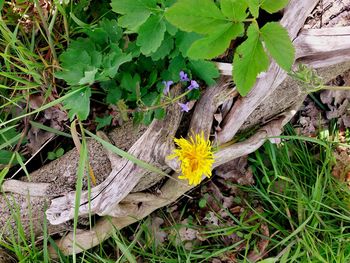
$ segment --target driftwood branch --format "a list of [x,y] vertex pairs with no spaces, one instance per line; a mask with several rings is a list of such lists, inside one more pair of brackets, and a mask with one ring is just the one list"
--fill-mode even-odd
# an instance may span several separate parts
[[[174,202],[184,194],[194,187],[181,183],[177,178],[179,174],[176,173],[172,176],[173,180],[168,180],[164,186],[159,190],[160,194],[132,193],[127,196],[120,204],[120,208],[125,211],[126,216],[110,217],[105,217],[101,220],[91,229],[77,234],[76,237],[77,244],[75,248],[76,252],[80,252],[100,244],[104,240],[110,237],[115,229],[120,229],[138,221],[145,217],[157,209],[170,204]],[[287,111],[285,116],[274,122],[269,124],[258,131],[254,136],[243,142],[234,144],[219,150],[215,156],[216,161],[213,168],[229,161],[249,154],[257,150],[266,140],[267,136],[276,136],[276,133],[271,133],[272,127],[278,125],[281,130],[283,123],[288,122],[295,112],[300,106],[300,101],[294,108]],[[73,250],[73,234],[71,233],[56,242],[61,251],[67,255],[72,254]],[[57,256],[55,249],[50,246],[50,252],[53,257]],[[193,130],[201,127],[192,126]]]

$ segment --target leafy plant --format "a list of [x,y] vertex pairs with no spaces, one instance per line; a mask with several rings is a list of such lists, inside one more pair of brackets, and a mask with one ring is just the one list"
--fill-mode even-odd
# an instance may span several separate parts
[[[255,83],[257,75],[262,72],[267,70],[269,65],[269,54],[284,70],[289,71],[294,61],[294,48],[286,30],[277,22],[270,22],[260,28],[257,21],[260,8],[270,13],[274,13],[287,6],[288,0],[277,1],[273,0],[220,0],[219,7],[213,0],[178,0],[176,3],[166,10],[165,15],[168,21],[180,29],[189,32],[193,32],[202,35],[190,45],[186,55],[193,59],[212,59],[222,54],[230,45],[232,41],[240,37],[247,37],[235,50],[233,62],[233,79],[241,95],[247,95]],[[247,30],[245,30],[246,24],[250,24]]]
[[57,150],[48,152],[48,159],[50,160],[54,160],[60,157],[64,154],[64,149],[62,148],[58,148]]
[[[165,109],[160,106],[163,99],[164,80],[179,82],[179,71],[186,71],[191,77],[193,75],[211,85],[215,83],[214,79],[219,76],[218,70],[212,62],[201,60],[188,60],[184,55],[193,40],[200,36],[180,31],[164,19],[164,9],[171,4],[167,0],[164,5],[161,1],[122,1],[112,1],[112,10],[116,12],[113,19],[103,18],[98,24],[91,26],[74,19],[81,25],[80,36],[85,36],[72,41],[67,50],[59,56],[62,71],[56,73],[56,77],[65,80],[72,90],[83,87],[82,91],[64,102],[64,106],[69,112],[69,116],[71,120],[76,116],[81,120],[87,119],[90,109],[90,100],[94,93],[105,93],[104,102],[120,114],[120,118],[127,119],[129,113],[133,113],[135,121],[149,124],[155,118],[159,119],[165,117]],[[111,123],[111,117],[96,120],[99,129]],[[199,94],[196,90],[190,94],[191,99],[197,98]],[[120,26],[125,27],[124,32]]]

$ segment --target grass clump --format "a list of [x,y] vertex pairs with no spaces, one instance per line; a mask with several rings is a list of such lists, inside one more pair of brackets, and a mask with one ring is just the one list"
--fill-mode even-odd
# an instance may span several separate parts
[[[234,198],[245,209],[241,214],[233,213],[233,209],[222,209],[226,214],[215,212],[208,202],[204,205],[198,204],[197,199],[184,201],[174,213],[164,209],[156,214],[165,221],[155,232],[151,226],[154,216],[121,232],[116,231],[112,238],[103,246],[87,255],[90,260],[101,259],[111,247],[118,247],[115,254],[120,262],[128,262],[127,258],[133,257],[135,261],[140,260],[147,262],[209,262],[217,260],[221,262],[232,262],[233,258],[237,262],[250,262],[254,261],[269,262],[350,262],[350,214],[349,210],[350,192],[348,186],[333,176],[332,172],[336,164],[333,152],[334,144],[322,140],[293,136],[284,136],[282,144],[278,146],[267,142],[263,148],[250,156],[249,160],[256,184],[252,186],[237,186],[239,195]],[[215,227],[206,221],[201,215],[201,210],[204,206],[209,207],[208,213],[214,214],[219,219],[219,225]],[[184,229],[195,231],[197,237],[189,243],[181,239]],[[163,241],[159,243],[159,233],[166,233]],[[268,229],[268,235],[262,231],[264,227]],[[227,243],[227,238],[231,236],[231,243]],[[238,237],[235,242],[231,235]],[[198,199],[202,200],[204,196],[200,195]]]
[[250,198],[259,200],[264,209],[263,213],[256,213],[269,225],[271,236],[269,240],[270,244],[267,250],[267,255],[274,255],[274,262],[350,262],[350,248],[349,243],[350,233],[349,190],[347,186],[333,177],[332,172],[335,162],[331,145],[325,142],[316,140],[313,144],[307,142],[308,138],[290,136],[292,140],[285,141],[280,147],[270,144],[265,144],[263,152],[259,151],[251,159],[256,177],[257,185],[252,188],[244,188],[249,194]]

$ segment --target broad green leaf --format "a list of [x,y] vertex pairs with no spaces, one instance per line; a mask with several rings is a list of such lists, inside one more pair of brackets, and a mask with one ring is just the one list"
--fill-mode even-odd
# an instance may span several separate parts
[[231,19],[235,22],[241,22],[245,19],[246,19],[248,15],[247,11],[248,5],[246,0],[221,0],[220,5],[221,3],[221,10],[223,14],[227,17]]
[[[260,2],[260,0],[247,0],[247,1],[249,8],[250,13],[256,18],[258,18],[259,14]],[[277,1],[279,0],[274,0]]]
[[63,52],[61,56],[60,57],[61,65],[63,69],[62,71],[58,72],[55,73],[55,77],[60,78],[58,79],[63,79],[70,85],[77,85],[79,82],[84,76],[84,68],[91,63],[91,59],[88,53],[84,50],[79,50],[81,51],[71,49],[67,49],[67,51]]
[[103,68],[103,70],[101,74],[98,79],[101,80],[105,80],[103,79],[107,77],[111,78],[114,78],[117,73],[118,73],[119,67],[123,64],[132,60],[132,58],[131,54],[126,54],[119,48],[117,44],[111,44],[110,47],[111,49],[109,53],[104,56],[102,64]]
[[84,31],[89,37],[92,40],[96,43],[100,45],[105,45],[111,42],[113,43],[117,43],[122,37],[122,30],[118,25],[117,21],[114,19],[109,19],[103,18],[98,24],[95,28],[90,27],[86,27]]
[[123,34],[122,30],[118,25],[117,21],[114,19],[108,20],[110,19],[103,18],[99,23],[99,27],[104,30],[107,34],[110,41],[114,43],[118,42],[123,36],[122,34]]
[[160,47],[163,40],[166,29],[166,25],[164,20],[162,16],[158,15],[151,15],[147,20],[139,29],[138,33],[139,32],[136,43],[140,48],[141,52],[145,55],[148,55],[155,51]]
[[157,92],[151,92],[147,93],[143,98],[142,96],[142,100],[145,105],[151,107],[149,106],[154,106],[156,104],[159,99],[159,93]]
[[144,114],[142,122],[143,122],[143,124],[147,126],[151,124],[153,119],[154,112],[155,111],[151,110],[149,111],[148,111]]
[[161,44],[161,45],[157,50],[156,52],[152,53],[151,58],[155,61],[165,58],[168,54],[169,55],[172,50],[174,46],[174,38],[169,35],[170,34],[166,34],[164,39]]
[[95,121],[97,122],[95,123],[99,123],[98,124],[96,128],[97,130],[101,130],[100,129],[110,125],[113,118],[111,115],[107,115],[109,116],[105,116],[102,118],[96,117]]
[[115,80],[108,80],[110,81],[105,81],[100,83],[101,87],[104,89],[107,94],[106,98],[106,102],[109,104],[115,104],[121,99],[122,95],[122,90],[121,88],[117,86],[117,84]]
[[80,38],[80,39],[71,42],[71,44],[67,50],[61,54],[60,58],[59,56],[61,67],[64,69],[54,75],[58,78],[63,79],[70,85],[79,85],[80,82],[85,82],[84,81],[80,81],[85,78],[91,80],[93,72],[88,73],[84,73],[95,69],[100,67],[101,62],[102,58],[102,54],[96,50],[96,47],[92,41],[88,39],[84,39]]
[[91,91],[90,87],[84,87],[80,92],[76,93],[69,97],[64,100],[64,108],[68,110],[69,110],[68,115],[71,121],[73,120],[74,116],[77,116],[81,121],[86,120],[89,114],[90,110],[90,101]]
[[141,25],[146,22],[149,17],[150,17],[151,13],[149,10],[144,10],[146,11],[136,13],[132,13],[127,15],[121,16],[119,19],[119,24],[121,27],[129,29],[132,32],[136,32]]
[[120,85],[122,89],[123,89],[128,92],[127,99],[129,101],[137,101],[140,96],[140,87],[141,79],[140,75],[136,73],[133,77],[129,72],[126,72],[122,74],[121,83]]
[[217,27],[225,24],[230,23],[221,12],[212,0],[179,0],[171,7],[165,12],[166,19],[173,24],[179,28],[184,31],[191,32],[195,32],[201,34],[207,34],[216,32]]
[[153,112],[155,112],[154,114],[154,118],[160,120],[164,118],[166,114],[166,112],[164,108],[160,108],[158,109],[157,109]]
[[[162,72],[161,77],[164,80],[171,80],[175,82],[177,82],[180,80],[179,73],[181,71],[186,69],[186,66],[185,59],[180,55],[171,60],[169,66],[167,70]],[[162,86],[163,89],[163,84],[161,84]]]
[[166,29],[168,33],[172,36],[175,36],[178,31],[178,28],[173,25],[167,21],[165,20],[166,25]]
[[269,64],[269,60],[267,55],[264,50],[263,46],[259,38],[259,29],[256,24],[251,24],[247,30],[247,34],[248,38],[237,48],[234,58],[233,67],[233,78],[237,89],[242,96],[246,96],[253,86],[256,80],[257,75],[261,72],[267,70]]
[[109,88],[106,98],[106,102],[109,104],[115,104],[121,99],[122,95],[122,90],[116,86],[110,89]]
[[12,158],[13,152],[6,150],[0,150],[0,164],[4,164],[5,165],[9,163]]
[[263,0],[261,6],[261,8],[268,12],[269,13],[275,13],[280,10],[284,8],[288,4],[289,0]]
[[[15,126],[11,126],[0,130],[0,145],[5,144],[10,140],[16,137],[20,138],[20,133],[17,132]],[[16,145],[17,141],[14,141],[12,145],[8,145],[11,146]]]
[[99,69],[94,68],[93,70],[87,71],[84,72],[84,77],[79,80],[78,84],[81,85],[88,84],[90,85],[94,83],[95,81],[95,76],[98,70]]
[[187,57],[187,53],[192,44],[197,40],[201,38],[201,35],[191,32],[192,33],[181,31],[176,34],[176,45],[184,57]]
[[216,32],[194,42],[188,51],[187,56],[193,59],[211,59],[216,57],[220,55],[225,52],[225,51],[229,46],[232,40],[243,34],[244,30],[244,23],[233,24],[231,23],[223,26],[218,27]]
[[190,60],[189,64],[189,68],[190,68],[192,73],[197,76],[201,79],[205,81],[209,86],[215,84],[216,82],[214,79],[218,78],[220,75],[220,73],[218,69],[214,63],[209,61],[199,60]]
[[119,14],[124,15],[119,18],[119,24],[123,27],[133,30],[137,28],[141,25],[148,19],[152,12],[150,11],[154,8],[157,8],[157,0],[112,0],[111,5],[113,11]]
[[290,70],[294,62],[295,50],[288,34],[287,30],[283,27],[277,22],[270,22],[265,25],[261,30],[261,35],[265,44],[266,48],[270,54],[278,64],[280,67],[287,71]]

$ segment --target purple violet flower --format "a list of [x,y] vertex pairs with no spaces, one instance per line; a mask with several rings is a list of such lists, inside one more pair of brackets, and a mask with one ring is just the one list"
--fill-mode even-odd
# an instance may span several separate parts
[[161,83],[163,83],[165,87],[163,91],[163,92],[165,95],[169,93],[170,89],[170,87],[173,83],[173,81],[164,81]]
[[188,89],[190,90],[197,89],[199,88],[199,84],[194,80],[191,80],[191,83],[189,87],[188,85]]
[[186,82],[191,80],[189,79],[187,74],[183,71],[180,71],[179,76],[180,74],[180,79],[182,82]]
[[181,107],[181,111],[185,112],[189,112],[190,111],[189,106],[189,102],[184,103],[186,104],[180,103],[177,104]]

